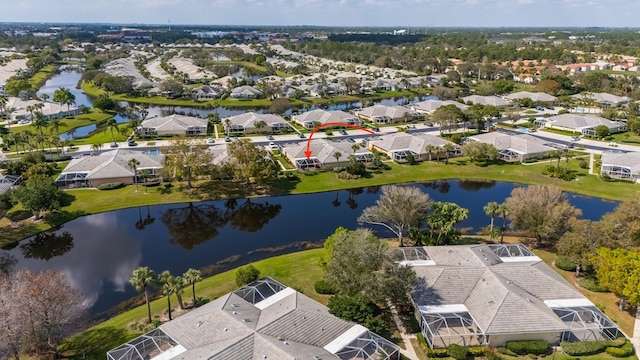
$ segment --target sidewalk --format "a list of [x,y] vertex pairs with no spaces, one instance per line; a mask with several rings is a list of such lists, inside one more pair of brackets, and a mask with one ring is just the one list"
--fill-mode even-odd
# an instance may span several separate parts
[[414,339],[417,337],[413,334],[407,334],[407,332],[403,325],[396,308],[391,302],[387,302],[389,308],[395,323],[402,338],[405,348],[405,349],[400,348],[401,354],[411,360],[419,360],[411,342],[412,337]]
[[640,349],[640,305],[637,309],[636,314],[633,332],[631,340],[632,344],[633,344],[637,354]]

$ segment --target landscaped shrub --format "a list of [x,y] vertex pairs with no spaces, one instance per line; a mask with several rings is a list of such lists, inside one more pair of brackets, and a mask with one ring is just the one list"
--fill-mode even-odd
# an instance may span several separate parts
[[607,347],[607,341],[579,341],[577,342],[562,342],[561,345],[562,348],[565,353],[572,356],[584,356],[596,354],[603,352]]
[[496,349],[498,353],[510,356],[517,356],[517,354],[511,351],[505,347],[499,347]]
[[595,292],[606,292],[610,291],[606,288],[600,285],[596,277],[592,275],[590,275],[580,279],[579,282],[580,286],[581,286],[586,289]]
[[235,281],[238,286],[243,286],[252,282],[259,279],[260,271],[251,264],[247,265],[247,266],[240,268],[236,271],[236,277]]
[[[490,348],[486,347],[488,348],[484,348],[484,352],[483,355],[486,360],[500,360],[504,358],[500,355],[500,354],[497,349]],[[470,353],[471,355],[471,350]]]
[[114,182],[112,183],[108,183],[102,184],[98,186],[97,187],[98,190],[111,190],[120,188],[124,187],[124,184],[121,182]]
[[448,349],[444,348],[441,348],[431,349],[427,347],[426,352],[425,350],[426,354],[429,358],[444,358],[449,357],[449,353]]
[[334,289],[328,284],[323,280],[319,280],[314,283],[314,289],[316,293],[321,294],[333,294],[335,293],[335,289]]
[[543,340],[529,340],[525,341],[515,341],[507,342],[506,346],[508,350],[520,355],[533,354],[543,354],[547,352],[548,348],[548,343]]
[[555,261],[555,266],[560,269],[562,270],[569,271],[575,271],[576,269],[576,265],[566,256],[558,256],[558,257]]
[[558,111],[558,115],[567,114],[569,113],[569,110],[563,109],[562,109]]
[[465,360],[467,356],[468,352],[468,348],[455,344],[450,344],[447,348],[448,351],[450,356],[457,360]]
[[605,351],[608,354],[615,357],[626,357],[630,356],[634,354],[634,350],[632,345],[631,342],[627,341],[623,346],[619,347],[607,347]]
[[469,346],[471,347],[467,347],[468,355],[474,357],[484,356],[487,351],[491,349],[488,348],[483,346]]
[[588,168],[588,164],[587,161],[583,160],[580,160],[579,165],[580,168],[582,169],[586,169]]

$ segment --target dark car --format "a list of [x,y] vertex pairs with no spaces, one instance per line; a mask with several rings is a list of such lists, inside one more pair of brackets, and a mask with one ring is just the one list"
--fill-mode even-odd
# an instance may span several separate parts
[[306,137],[303,133],[299,133],[298,137],[301,138],[306,138]]
[[375,132],[380,132],[380,129],[378,127],[374,127],[373,130]]
[[114,142],[113,141],[110,145],[111,148],[117,148],[119,146],[118,143]]
[[225,142],[231,142],[231,138],[227,137],[225,137]]
[[274,140],[274,137],[271,135],[267,135],[267,139],[270,140]]
[[353,143],[357,142],[352,138],[348,138],[347,141]]
[[348,135],[347,131],[345,129],[341,129],[340,132],[341,135]]
[[133,147],[139,145],[134,141],[128,141],[128,146]]
[[565,146],[569,149],[572,149],[576,146],[572,143],[569,143]]

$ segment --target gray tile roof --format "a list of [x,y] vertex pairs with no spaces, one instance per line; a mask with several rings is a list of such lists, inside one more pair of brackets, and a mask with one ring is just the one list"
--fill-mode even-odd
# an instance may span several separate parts
[[[340,164],[346,164],[348,160],[348,156],[353,154],[352,143],[343,140],[335,141],[331,141],[323,139],[312,139],[309,148],[312,152],[312,156],[318,159],[323,164],[332,164],[338,162],[334,156],[335,152],[339,152],[343,155],[339,159]],[[283,146],[283,150],[291,159],[299,159],[306,158],[305,152],[307,147],[307,142],[299,142],[301,143],[290,144],[286,144]],[[356,154],[370,154],[372,152],[361,146],[356,152]]]
[[626,167],[630,168],[632,174],[637,174],[640,170],[640,152],[619,153],[609,152],[603,152],[602,157],[602,166],[615,166]]
[[617,129],[622,125],[618,122],[613,121],[594,115],[565,114],[563,114],[548,119],[551,124],[571,129],[579,130],[585,128],[595,127],[601,125],[607,126],[610,129]]
[[545,145],[543,141],[533,136],[525,134],[517,135],[510,135],[497,132],[492,132],[488,133],[480,134],[469,137],[469,139],[493,145],[499,150],[511,150],[521,154],[543,154],[553,150],[554,149]]
[[459,102],[450,100],[444,100],[446,101],[431,99],[433,100],[428,100],[419,102],[413,105],[413,109],[417,111],[426,112],[430,113],[435,111],[438,108],[445,105],[453,105],[457,107],[461,110],[464,111],[468,109],[468,106]]
[[332,111],[327,111],[323,109],[317,109],[310,111],[306,112],[293,116],[295,121],[301,124],[318,122],[324,124],[330,122],[345,122],[349,119],[354,119],[355,116],[340,110]]
[[610,104],[616,106],[631,100],[629,97],[622,97],[607,93],[584,93],[580,94],[577,94],[570,96],[577,99],[582,99],[587,98],[591,99],[596,102],[603,104]]
[[143,121],[140,126],[141,128],[155,129],[160,132],[174,131],[183,132],[192,127],[207,127],[207,119],[176,114],[167,116],[150,118]]
[[231,122],[231,125],[241,125],[244,129],[255,128],[255,123],[260,121],[264,121],[268,127],[278,124],[285,126],[289,126],[287,122],[281,117],[273,114],[260,114],[253,112],[249,112],[225,118],[222,121],[223,125],[225,124],[227,119]]
[[449,144],[459,147],[456,144],[440,137],[428,134],[418,134],[394,133],[393,134],[383,135],[378,138],[378,140],[373,140],[369,142],[384,151],[390,152],[402,150],[410,150],[417,154],[427,154],[426,145],[442,146]]
[[480,104],[488,106],[502,107],[511,105],[510,101],[505,100],[496,96],[488,96],[472,95],[468,96],[462,98],[465,103],[470,102],[474,104]]
[[403,118],[407,113],[410,114],[414,111],[412,109],[402,106],[394,106],[376,105],[375,105],[361,109],[358,113],[371,118],[375,117],[386,116],[392,119],[396,119]]
[[139,161],[138,170],[147,169],[158,169],[162,168],[164,160],[164,155],[151,155],[142,151],[118,149],[101,153],[97,155],[87,156],[72,159],[62,172],[60,176],[73,173],[87,173],[86,179],[103,179],[134,176],[133,169],[129,167],[128,162],[134,158]]
[[510,258],[504,261],[487,245],[462,245],[456,246],[423,247],[435,265],[414,266],[418,280],[411,294],[416,305],[425,306],[464,305],[475,322],[485,334],[557,332],[567,329],[567,325],[543,302],[547,300],[572,299],[582,299],[582,295],[559,275],[537,257]]
[[504,97],[511,100],[516,99],[521,99],[528,98],[534,101],[548,102],[552,102],[556,101],[557,97],[541,92],[532,92],[522,91],[507,95]]

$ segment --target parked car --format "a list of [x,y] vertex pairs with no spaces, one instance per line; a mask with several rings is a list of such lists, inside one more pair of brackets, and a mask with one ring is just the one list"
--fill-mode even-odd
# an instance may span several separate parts
[[377,127],[373,127],[375,128],[372,128],[374,132],[380,132],[380,129]]
[[347,131],[345,129],[341,129],[340,132],[341,135],[348,135]]
[[207,138],[206,141],[207,144],[214,144],[215,142],[216,141],[212,138]]
[[229,137],[225,137],[225,142],[231,142],[231,138]]
[[113,141],[110,145],[111,148],[117,148],[119,146],[118,143],[114,142]]
[[554,110],[554,107],[552,106],[547,106],[546,108],[549,110]]
[[306,138],[306,137],[303,133],[299,133],[298,137],[301,138]]
[[569,143],[565,146],[569,149],[572,149],[576,146],[572,143]]
[[414,124],[408,124],[407,128],[408,127],[410,129],[416,129],[416,125]]
[[429,122],[425,122],[424,125],[427,126],[432,127],[434,126],[433,123]]
[[574,136],[569,139],[572,141],[579,141],[580,139],[580,137],[578,136]]
[[353,143],[357,142],[352,138],[348,138],[347,141]]
[[544,108],[542,106],[538,106],[537,105],[536,110],[540,111],[544,111]]
[[272,135],[268,135],[266,136],[268,140],[274,140],[274,137]]
[[127,144],[128,146],[133,147],[139,145],[134,141],[128,141]]
[[273,142],[271,142],[268,144],[269,148],[273,150],[278,149],[278,146]]

